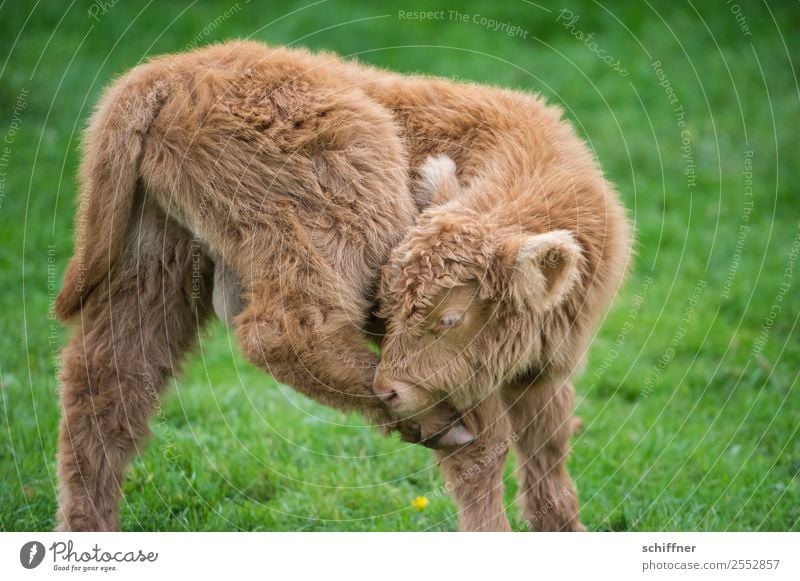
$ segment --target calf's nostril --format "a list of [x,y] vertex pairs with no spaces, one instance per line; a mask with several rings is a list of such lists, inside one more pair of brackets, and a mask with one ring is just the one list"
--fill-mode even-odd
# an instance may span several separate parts
[[374,390],[376,394],[379,398],[385,402],[389,402],[396,399],[398,397],[397,392],[390,388],[384,388],[382,389],[376,389]]
[[373,384],[373,391],[382,401],[389,405],[396,405],[399,401],[399,396],[395,382],[388,380],[382,380],[376,379]]
[[397,402],[398,396],[397,392],[393,391],[389,391],[379,396],[384,402],[391,405]]

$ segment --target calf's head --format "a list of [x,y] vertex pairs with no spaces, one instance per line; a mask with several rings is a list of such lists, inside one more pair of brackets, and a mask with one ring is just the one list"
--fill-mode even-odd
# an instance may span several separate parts
[[572,310],[567,306],[579,291],[582,253],[572,233],[564,229],[530,234],[521,228],[492,224],[492,218],[451,203],[440,208],[432,207],[422,214],[418,223],[394,251],[382,273],[380,293],[381,313],[387,328],[373,390],[401,416],[421,415],[444,399],[462,410],[474,404],[502,382],[535,366],[546,366],[550,338],[542,336],[555,325],[565,331],[569,328]]

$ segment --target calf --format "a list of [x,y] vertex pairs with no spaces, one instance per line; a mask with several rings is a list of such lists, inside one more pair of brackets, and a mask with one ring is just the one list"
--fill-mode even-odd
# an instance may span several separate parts
[[[572,416],[574,392],[570,380],[580,369],[589,340],[623,276],[630,251],[629,225],[614,193],[571,132],[562,125],[519,123],[520,127],[485,157],[484,165],[461,185],[452,161],[446,157],[430,158],[421,171],[421,183],[428,197],[438,205],[425,211],[404,240],[394,249],[383,274],[379,299],[388,324],[373,390],[400,416],[421,417],[446,401],[463,411],[466,428],[476,436],[473,442],[454,451],[438,450],[443,475],[459,507],[459,525],[462,530],[510,530],[503,506],[503,467],[509,445],[517,449],[521,481],[520,494],[527,526],[540,531],[581,530],[575,488],[565,468],[570,438],[577,422]],[[546,163],[531,163],[527,154],[541,156]]]

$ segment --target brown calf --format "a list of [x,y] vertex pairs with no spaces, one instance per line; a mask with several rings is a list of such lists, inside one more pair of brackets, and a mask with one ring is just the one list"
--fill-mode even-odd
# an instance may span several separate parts
[[[401,248],[412,248],[454,196],[460,205],[473,184],[488,195],[513,183],[501,171],[524,172],[529,193],[553,162],[567,174],[578,168],[569,195],[590,196],[592,221],[587,241],[571,221],[554,227],[573,232],[584,263],[594,268],[601,293],[592,295],[587,280],[573,281],[570,297],[585,293],[593,302],[578,319],[593,322],[614,289],[620,258],[596,247],[598,212],[608,212],[608,247],[621,248],[626,245],[627,223],[585,147],[558,118],[559,113],[530,96],[490,88],[399,76],[326,55],[235,42],[153,60],[130,71],[107,90],[85,134],[75,249],[56,308],[60,317],[74,323],[73,336],[63,355],[62,418],[58,456],[60,488],[59,528],[63,530],[106,530],[118,528],[118,503],[125,466],[147,434],[148,417],[168,378],[174,375],[213,308],[234,324],[241,347],[251,362],[323,404],[364,413],[372,424],[399,429],[408,438],[453,436],[455,445],[469,440],[443,405],[426,404],[422,413],[394,412],[372,390],[378,358],[364,345],[365,328],[375,298],[380,268],[413,225],[418,209],[436,203]],[[520,403],[503,416],[494,381],[481,380],[477,388],[430,390],[467,411],[464,421],[479,440],[443,457],[442,466],[462,509],[475,505],[474,517],[462,518],[462,528],[505,528],[497,506],[496,487],[476,506],[477,486],[462,477],[464,465],[494,453],[486,482],[498,482],[501,456],[492,446],[508,440],[511,424],[523,457],[532,456],[537,441],[565,450],[566,438],[532,424],[527,437],[513,410],[551,409],[558,418],[572,409],[569,397],[554,407],[539,389],[531,396],[520,384]],[[384,309],[390,316],[390,335],[384,347],[393,368],[399,368],[395,336],[409,316],[400,287],[401,255],[396,255],[384,279]],[[452,157],[459,169],[457,183],[433,179],[437,187],[409,191],[409,176],[430,154]],[[518,385],[538,367],[530,353],[511,341],[505,359],[519,362],[492,371]],[[508,138],[544,126],[558,145],[548,144],[545,133],[527,150]],[[509,199],[504,229],[514,216],[543,211]],[[519,310],[526,304],[523,280],[508,287]],[[526,481],[542,489],[538,460],[532,461]],[[233,286],[242,304],[229,303],[218,289]],[[547,354],[571,370],[570,356],[553,355],[549,337]],[[486,197],[483,206],[470,206],[472,212],[492,211]],[[544,232],[550,229],[538,224],[520,232]],[[510,157],[502,168],[495,162],[504,152]],[[554,378],[554,395],[565,391]],[[524,329],[543,322],[534,317]]]

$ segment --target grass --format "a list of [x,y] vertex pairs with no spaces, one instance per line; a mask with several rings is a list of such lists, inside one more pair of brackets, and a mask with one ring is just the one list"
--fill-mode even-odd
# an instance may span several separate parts
[[[56,360],[66,334],[48,314],[71,250],[72,211],[79,133],[103,85],[147,56],[235,37],[329,49],[396,70],[449,76],[539,92],[565,109],[622,193],[637,225],[638,259],[634,273],[596,337],[587,370],[577,383],[585,429],[575,440],[570,467],[580,490],[583,519],[591,530],[800,530],[799,286],[800,202],[796,154],[800,148],[797,70],[800,13],[795,5],[740,3],[739,21],[727,4],[604,4],[570,2],[571,16],[519,1],[490,6],[483,2],[404,2],[385,5],[332,1],[277,8],[284,3],[253,4],[228,2],[164,3],[96,3],[92,19],[83,5],[5,3],[0,13],[0,170],[0,530],[51,529],[56,505],[54,459],[58,416]],[[130,469],[121,512],[127,530],[453,530],[455,511],[428,452],[358,429],[359,419],[317,406],[243,362],[226,330],[217,324],[202,336],[201,347],[153,420],[154,437]],[[472,20],[476,14],[521,27],[514,37]],[[445,10],[444,20],[407,20],[398,11]],[[628,75],[622,76],[600,59],[598,49],[620,61]],[[422,494],[432,499],[426,511],[412,509],[411,500]],[[516,488],[509,463],[506,494],[510,506]],[[468,19],[450,18],[453,9]]]

